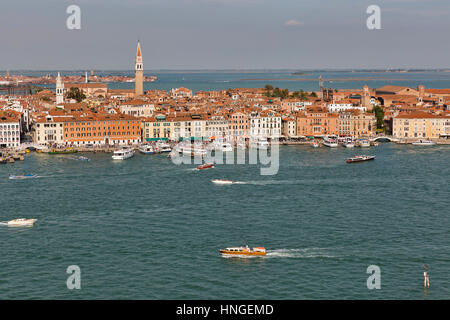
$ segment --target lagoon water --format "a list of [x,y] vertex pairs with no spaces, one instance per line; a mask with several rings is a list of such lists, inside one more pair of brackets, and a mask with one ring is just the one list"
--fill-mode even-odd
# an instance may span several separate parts
[[[261,176],[259,165],[217,165],[214,169],[195,171],[195,165],[175,165],[164,155],[139,155],[125,161],[113,161],[108,153],[85,154],[92,160],[84,163],[68,155],[29,154],[24,161],[0,166],[0,221],[23,217],[39,219],[33,228],[11,228],[0,225],[0,299],[450,299],[449,273],[450,263],[449,164],[450,150],[448,146],[419,147],[383,143],[377,147],[361,150],[314,148],[307,146],[280,146],[280,171],[274,176]],[[219,248],[247,243],[251,246],[266,246],[268,256],[248,259],[220,257]],[[81,269],[81,290],[68,290],[66,268],[77,264]],[[381,290],[367,290],[368,265],[381,267]],[[345,159],[359,153],[376,155],[376,161],[352,164],[345,163]],[[38,173],[38,179],[8,180],[9,174]],[[431,289],[423,290],[423,264],[429,265]],[[211,183],[214,178],[230,179],[240,183],[220,186]]]

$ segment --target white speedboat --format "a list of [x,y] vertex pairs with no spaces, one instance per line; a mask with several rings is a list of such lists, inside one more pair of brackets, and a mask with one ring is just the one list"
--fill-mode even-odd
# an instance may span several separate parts
[[323,145],[332,148],[337,148],[338,146],[338,142],[336,138],[330,137],[325,137],[323,140]]
[[370,147],[370,141],[366,139],[360,139],[359,142],[359,147]]
[[27,179],[34,178],[38,178],[38,175],[32,174],[25,174],[23,175],[10,175],[9,178],[10,180]]
[[154,149],[152,145],[147,144],[143,144],[138,147],[139,152],[143,154],[152,154],[154,153]]
[[159,143],[158,142],[157,147],[159,151],[160,152],[164,153],[168,153],[172,151],[172,150],[169,144],[165,143]]
[[131,148],[123,147],[125,148],[119,149],[114,151],[112,158],[112,159],[117,160],[124,160],[130,158],[134,156],[134,150]]
[[234,183],[230,180],[216,179],[211,180],[213,183],[218,184],[230,184]]
[[347,148],[354,148],[355,146],[355,145],[352,139],[348,138],[350,139],[346,139],[343,143],[343,146]]
[[428,146],[435,145],[436,143],[432,141],[428,140],[419,140],[417,141],[412,143],[412,145],[424,146]]
[[219,150],[223,152],[232,152],[233,150],[233,148],[231,144],[226,142],[219,144]]
[[8,221],[8,226],[13,227],[29,226],[33,226],[37,219],[31,219],[19,218],[21,219],[16,219]]
[[255,140],[250,143],[250,146],[251,148],[262,149],[264,150],[269,148],[269,144],[267,140],[263,138],[258,138],[260,139]]

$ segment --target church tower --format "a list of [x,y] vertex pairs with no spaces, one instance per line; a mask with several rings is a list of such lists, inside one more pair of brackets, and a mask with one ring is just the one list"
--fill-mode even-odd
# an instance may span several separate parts
[[371,111],[373,108],[372,104],[370,102],[371,98],[369,88],[366,84],[363,88],[363,91],[361,99],[361,105],[364,107],[366,107],[367,111]]
[[144,78],[143,71],[143,64],[140,43],[138,42],[136,58],[135,67],[135,97],[142,96],[143,94],[143,82]]
[[59,105],[63,104],[64,102],[64,85],[61,78],[59,71],[56,80],[56,104]]

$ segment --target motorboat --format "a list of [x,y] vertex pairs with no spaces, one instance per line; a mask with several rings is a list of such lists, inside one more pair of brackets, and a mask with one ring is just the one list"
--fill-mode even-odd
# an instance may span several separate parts
[[233,181],[229,180],[219,179],[212,179],[214,180],[210,180],[215,184],[233,184]]
[[319,143],[315,142],[312,142],[310,145],[312,146],[310,147],[317,148],[320,146]]
[[8,221],[8,226],[13,227],[29,226],[33,226],[37,220],[38,219],[31,219],[19,218],[21,219],[16,219]]
[[428,140],[419,140],[414,142],[413,141],[412,145],[424,146],[428,146],[435,145],[436,143],[432,141]]
[[344,147],[349,148],[354,148],[355,146],[355,145],[352,139],[351,138],[347,138],[349,139],[344,140],[343,145]]
[[223,152],[232,152],[233,150],[233,148],[231,144],[226,142],[219,144],[219,150]]
[[197,166],[197,169],[200,170],[212,168],[214,168],[214,163],[207,163]]
[[83,161],[87,161],[85,162],[89,161],[89,158],[83,156],[79,156],[81,157],[78,157],[78,160]]
[[13,180],[24,179],[37,178],[38,176],[39,175],[31,174],[26,174],[22,175],[11,175],[10,174],[9,179]]
[[168,153],[172,151],[172,149],[169,144],[165,143],[158,143],[157,146],[158,151],[162,153]]
[[266,249],[263,247],[255,247],[251,249],[247,246],[243,247],[231,247],[223,249],[218,250],[222,255],[231,256],[265,256],[266,254]]
[[124,160],[130,158],[134,156],[134,150],[131,148],[125,147],[121,149],[119,149],[114,151],[112,158],[112,159],[117,160]]
[[369,156],[361,155],[359,156],[355,156],[351,158],[347,159],[347,163],[351,163],[367,161],[374,160],[375,158],[375,156]]
[[267,140],[263,138],[258,138],[258,139],[251,142],[250,145],[251,148],[262,149],[264,150],[269,148],[269,144]]
[[154,153],[154,149],[152,145],[146,144],[141,144],[138,148],[139,152],[143,154],[152,154]]
[[359,147],[370,147],[370,141],[366,139],[360,139],[359,142]]
[[324,137],[323,141],[323,145],[332,148],[337,148],[338,146],[338,142],[336,138],[331,137],[327,136],[328,137]]

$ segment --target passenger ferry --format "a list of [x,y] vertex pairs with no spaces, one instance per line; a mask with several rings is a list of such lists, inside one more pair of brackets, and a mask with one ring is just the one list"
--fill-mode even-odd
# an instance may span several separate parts
[[338,142],[336,138],[334,137],[326,136],[328,137],[324,137],[323,141],[323,145],[332,148],[337,148],[338,146]]
[[220,249],[219,251],[222,255],[227,256],[265,256],[266,254],[266,249],[263,247],[255,247],[251,249],[247,246],[243,247],[231,247],[224,249]]
[[21,219],[16,219],[8,221],[8,226],[12,227],[29,226],[33,226],[37,220],[38,219],[31,219],[19,218]]
[[359,142],[359,147],[370,147],[370,141],[366,139],[360,139]]
[[146,144],[141,144],[138,148],[139,152],[143,154],[152,154],[154,153],[154,149],[152,145]]
[[419,140],[417,141],[412,143],[412,145],[427,146],[435,145],[436,143],[432,141],[428,140]]
[[124,147],[124,148],[117,150],[115,150],[113,154],[112,159],[117,160],[124,160],[130,158],[134,156],[134,151],[132,148]]

